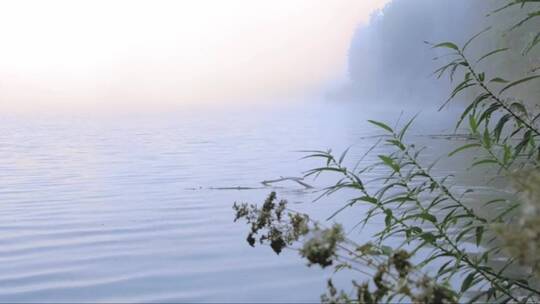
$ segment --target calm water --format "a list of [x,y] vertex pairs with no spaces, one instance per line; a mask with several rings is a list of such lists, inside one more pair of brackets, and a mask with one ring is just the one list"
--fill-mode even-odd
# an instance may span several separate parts
[[[339,105],[313,101],[307,106],[301,102],[245,109],[176,111],[172,113],[105,117],[75,115],[1,116],[0,152],[0,301],[109,302],[153,301],[157,302],[276,301],[317,301],[330,274],[314,268],[307,268],[294,252],[286,252],[277,258],[267,247],[250,248],[245,241],[247,226],[233,223],[233,201],[261,202],[272,189],[246,190],[213,190],[209,188],[242,186],[260,187],[259,181],[285,176],[298,176],[315,163],[297,160],[302,156],[296,150],[334,148],[337,152],[356,142],[352,158],[359,156],[374,140],[365,137],[375,134],[365,119],[384,117],[391,122],[400,115],[357,105]],[[305,191],[296,185],[284,183],[277,193],[292,202],[298,210],[307,210],[322,220],[343,203],[338,196],[316,203],[311,202],[317,193]],[[436,134],[437,127],[422,131]]]

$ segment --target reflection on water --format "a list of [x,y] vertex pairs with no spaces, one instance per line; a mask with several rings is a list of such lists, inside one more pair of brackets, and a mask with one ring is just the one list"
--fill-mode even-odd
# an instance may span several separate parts
[[[260,181],[281,176],[297,176],[314,164],[309,161],[300,162],[297,150],[333,148],[339,151],[354,143],[353,158],[362,154],[372,144],[373,129],[364,121],[369,118],[395,119],[400,115],[356,105],[338,105],[312,102],[307,106],[301,103],[256,109],[230,109],[226,111],[191,111],[156,115],[109,118],[57,115],[36,117],[20,116],[1,117],[3,127],[0,133],[0,301],[91,301],[278,301],[316,301],[323,290],[328,273],[306,267],[292,251],[277,257],[267,248],[250,248],[244,240],[246,227],[233,223],[232,202],[237,201],[261,202],[270,189],[244,190],[211,190],[210,187],[260,187]],[[344,201],[338,195],[315,204],[310,202],[318,194],[286,182],[277,194],[296,203],[297,210],[306,210],[323,220]],[[360,207],[346,216],[353,220]]]

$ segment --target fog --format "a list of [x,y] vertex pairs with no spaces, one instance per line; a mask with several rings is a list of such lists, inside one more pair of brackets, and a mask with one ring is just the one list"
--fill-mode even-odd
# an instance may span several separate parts
[[442,63],[429,60],[440,54],[426,45],[424,41],[436,42],[453,41],[460,43],[476,32],[486,26],[486,19],[476,18],[489,10],[489,1],[454,0],[395,0],[383,9],[378,11],[372,15],[369,26],[358,28],[352,41],[349,52],[349,73],[351,81],[350,86],[346,89],[348,97],[357,98],[368,97],[393,101],[399,100],[402,104],[405,100],[420,100],[427,103],[439,97],[449,85],[443,81],[438,81],[429,75]]
[[[522,60],[523,41],[515,41],[512,37],[524,35],[514,35],[507,30],[519,20],[519,15],[524,13],[518,7],[505,13],[489,14],[502,5],[503,1],[469,0],[394,0],[383,8],[373,13],[368,26],[358,26],[350,46],[348,58],[349,84],[333,93],[333,97],[361,102],[365,100],[376,100],[404,106],[413,103],[441,105],[453,86],[447,79],[437,80],[431,73],[446,62],[444,57],[439,60],[430,59],[449,53],[444,50],[434,50],[423,41],[437,43],[449,41],[462,45],[475,34],[494,24],[498,25],[481,36],[471,46],[467,54],[472,58],[478,58],[483,54],[498,48],[509,47],[510,51],[493,58],[487,63],[476,67],[491,74],[508,79],[521,77],[535,67],[539,66],[538,56],[530,56],[531,60]],[[539,23],[532,23],[518,31],[525,32],[538,27]],[[532,95],[521,89],[518,95],[524,98]],[[522,62],[529,63],[523,66]]]
[[[444,62],[429,60],[445,52],[432,49],[423,42],[453,41],[459,44],[497,20],[498,26],[483,36],[487,38],[471,48],[472,54],[477,55],[498,47],[511,46],[514,50],[495,59],[481,68],[493,74],[503,69],[505,78],[518,77],[540,64],[535,56],[525,67],[521,63],[520,42],[500,34],[515,21],[516,11],[482,18],[500,4],[501,0],[362,0],[317,1],[301,0],[268,2],[241,0],[221,1],[215,0],[193,1],[146,0],[82,1],[26,1],[1,1],[0,6],[0,110],[34,112],[68,110],[91,110],[115,112],[137,109],[147,110],[164,110],[187,105],[227,106],[231,104],[259,104],[323,94],[333,99],[361,102],[385,101],[398,104],[427,103],[440,104],[451,89],[449,81],[436,79],[429,74]],[[516,95],[527,97],[526,89]]]
[[242,102],[257,102],[264,99],[274,99],[312,91],[328,81],[345,75],[347,49],[355,27],[366,22],[371,12],[387,1],[383,0],[358,1],[354,0],[324,1],[298,0],[258,1],[239,0],[167,1],[132,0],[96,1],[1,1],[0,6],[0,97],[2,110],[42,111],[46,109],[124,109],[139,107],[149,109],[187,104]]
[[[517,8],[489,17],[483,17],[505,0],[13,0],[0,0],[0,193],[2,197],[0,245],[0,301],[4,303],[151,303],[306,303],[365,300],[388,301],[404,294],[403,301],[461,302],[455,296],[497,299],[532,299],[537,284],[526,275],[514,276],[511,263],[498,257],[505,244],[490,249],[493,235],[506,220],[515,221],[513,211],[522,194],[506,185],[516,170],[538,167],[539,132],[525,107],[506,102],[510,96],[527,97],[540,95],[539,77],[527,87],[520,81],[499,99],[491,95],[473,110],[468,129],[454,131],[456,120],[474,90],[459,96],[451,109],[436,112],[453,87],[447,79],[436,80],[430,73],[445,62],[447,50],[432,48],[423,41],[463,43],[492,23],[499,25],[480,37],[465,53],[473,60],[494,48],[513,48],[475,67],[486,72],[485,85],[492,76],[513,80],[540,67],[538,52],[524,59],[522,51],[527,32],[537,33],[540,25],[533,20],[516,35],[507,32],[523,12]],[[422,113],[412,125],[406,123],[421,105]],[[526,249],[527,237],[510,240]],[[528,235],[538,236],[539,231],[523,230]],[[438,63],[430,58],[444,56]],[[499,271],[499,265],[512,272]]]

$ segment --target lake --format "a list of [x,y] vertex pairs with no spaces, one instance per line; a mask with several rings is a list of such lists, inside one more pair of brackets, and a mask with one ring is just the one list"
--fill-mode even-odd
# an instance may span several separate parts
[[[400,115],[399,111],[390,111],[381,106],[309,100],[285,102],[268,105],[208,109],[196,108],[176,109],[167,113],[102,115],[80,114],[3,115],[0,133],[0,302],[194,302],[317,302],[331,273],[306,266],[296,253],[287,251],[277,256],[267,247],[250,248],[245,240],[247,225],[233,222],[232,204],[236,201],[261,203],[270,191],[276,190],[279,197],[289,200],[293,206],[323,220],[343,204],[346,194],[338,195],[313,203],[316,193],[327,180],[311,181],[317,189],[308,191],[294,183],[279,183],[277,188],[262,188],[261,181],[286,176],[298,176],[318,162],[298,160],[304,155],[297,150],[333,148],[337,154],[354,143],[350,159],[358,158],[374,141],[375,129],[365,121],[373,118],[394,122]],[[449,130],[447,122],[453,120],[448,113],[432,114],[422,113],[415,134],[435,134]],[[362,208],[347,213],[340,220],[353,221]],[[438,147],[427,152],[427,159],[435,159],[443,148]],[[215,189],[241,186],[257,188],[245,190]],[[375,227],[368,227],[361,233],[366,239]],[[417,113],[412,110],[405,113],[406,118]],[[421,123],[427,116],[430,123]],[[368,160],[376,159],[377,151]]]

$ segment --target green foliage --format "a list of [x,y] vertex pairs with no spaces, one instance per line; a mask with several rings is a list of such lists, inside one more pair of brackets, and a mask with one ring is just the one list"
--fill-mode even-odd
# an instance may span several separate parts
[[[386,303],[398,298],[404,301],[419,303],[457,303],[457,295],[445,285],[440,285],[427,276],[419,272],[417,267],[410,262],[411,254],[403,249],[395,249],[375,243],[357,244],[352,240],[347,238],[340,225],[336,224],[329,228],[323,228],[320,223],[310,220],[308,216],[288,210],[286,200],[275,205],[276,195],[273,191],[259,209],[256,205],[242,204],[235,204],[236,220],[243,219],[252,227],[247,240],[250,245],[255,246],[257,239],[262,244],[268,244],[278,254],[285,248],[298,251],[301,256],[307,260],[309,266],[317,265],[322,268],[333,267],[335,271],[350,270],[366,276],[372,279],[361,284],[352,281],[353,292],[347,293],[342,290],[338,291],[329,279],[327,293],[321,296],[321,303]],[[284,217],[284,211],[289,213]]]
[[[423,148],[407,141],[407,133],[415,118],[401,126],[391,127],[386,123],[372,120],[368,121],[382,133],[375,145],[367,153],[384,144],[386,153],[377,155],[379,161],[365,165],[359,162],[352,170],[346,166],[348,149],[337,158],[329,151],[309,151],[305,158],[321,160],[321,166],[307,171],[304,178],[330,174],[336,177],[336,183],[322,189],[321,198],[346,189],[355,193],[329,219],[359,204],[366,205],[367,211],[359,216],[357,227],[382,219],[384,224],[369,243],[361,245],[346,237],[340,224],[325,228],[305,215],[288,212],[286,200],[275,205],[276,194],[272,193],[260,209],[254,205],[235,205],[236,219],[244,219],[252,226],[247,241],[253,246],[257,242],[268,243],[277,254],[286,248],[296,249],[310,266],[332,267],[336,271],[356,271],[371,278],[361,284],[351,282],[353,292],[347,293],[338,289],[329,280],[327,293],[320,300],[327,303],[383,303],[387,302],[454,303],[466,301],[540,302],[540,241],[540,145],[539,113],[527,102],[507,95],[539,80],[540,75],[525,75],[515,80],[506,80],[501,76],[480,70],[480,65],[505,52],[508,48],[497,48],[479,55],[473,61],[465,53],[479,38],[491,29],[487,29],[469,39],[463,46],[452,42],[431,44],[434,49],[448,49],[447,63],[433,73],[439,78],[447,74],[452,81],[458,76],[462,77],[441,109],[461,94],[474,96],[465,107],[456,125],[456,130],[466,128],[469,136],[467,142],[454,148],[449,157],[472,151],[476,153],[469,170],[490,170],[492,176],[513,182],[513,187],[503,196],[491,197],[482,203],[470,195],[475,189],[452,189],[451,176],[439,176],[433,173],[433,166],[422,163]],[[513,8],[530,9],[530,13],[509,29],[510,34],[536,18],[538,0],[509,0],[506,5],[493,12],[498,14]],[[410,259],[420,253],[424,261],[414,266]],[[513,276],[508,269],[520,267],[520,277]],[[497,212],[487,215],[478,211],[488,207]],[[371,178],[369,172],[383,172],[383,177]]]
[[452,41],[468,40],[470,31],[486,28],[488,20],[484,18],[476,18],[490,12],[491,1],[451,0],[392,0],[379,11],[373,13],[369,24],[359,27],[351,43],[349,54],[349,72],[351,80],[350,86],[344,90],[353,97],[359,97],[369,99],[375,99],[379,102],[407,99],[429,104],[436,98],[440,98],[442,92],[446,89],[446,85],[435,80],[427,77],[434,69],[436,63],[431,60],[434,56],[444,56],[445,52],[434,52],[423,45],[423,40],[438,41],[443,37]]
[[307,224],[309,219],[307,216],[289,212],[285,214],[286,201],[281,201],[275,205],[276,193],[272,192],[265,201],[260,209],[256,205],[240,204],[234,204],[233,208],[236,212],[235,222],[240,219],[245,219],[252,226],[246,240],[253,248],[258,240],[261,244],[267,242],[277,255],[286,247],[291,245],[301,237],[309,232]]

